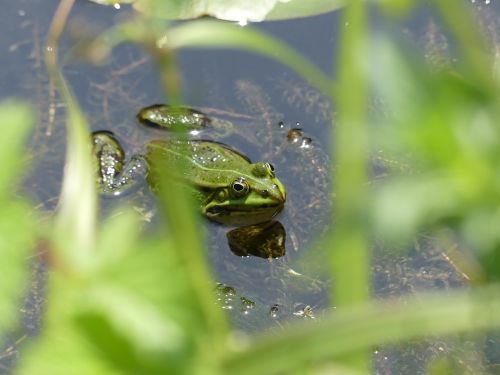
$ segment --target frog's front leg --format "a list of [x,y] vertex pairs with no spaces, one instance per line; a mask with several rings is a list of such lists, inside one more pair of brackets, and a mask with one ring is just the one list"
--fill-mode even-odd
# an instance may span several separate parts
[[147,173],[147,169],[146,162],[142,155],[134,155],[129,162],[125,163],[125,155],[123,149],[118,141],[111,132],[105,131],[97,131],[92,133],[93,154],[95,159],[95,164],[97,188],[102,195],[107,196],[118,196],[128,192],[139,185],[144,180]]

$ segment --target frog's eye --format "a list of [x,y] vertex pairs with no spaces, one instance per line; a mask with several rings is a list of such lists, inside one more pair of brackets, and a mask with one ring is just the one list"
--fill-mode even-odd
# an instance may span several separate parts
[[270,176],[273,177],[275,177],[275,170],[274,166],[270,163],[266,163],[268,168],[270,172]]
[[268,163],[258,162],[259,163],[255,163],[252,169],[252,174],[256,177],[261,178],[270,177],[274,177],[274,167],[272,164]]
[[231,193],[233,197],[238,198],[245,196],[249,191],[249,186],[247,182],[243,178],[239,178],[231,183]]

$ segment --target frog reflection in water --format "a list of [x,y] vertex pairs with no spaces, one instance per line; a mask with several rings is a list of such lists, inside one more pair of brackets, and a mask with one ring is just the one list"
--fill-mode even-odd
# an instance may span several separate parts
[[[191,191],[199,204],[201,213],[211,220],[224,224],[245,225],[260,223],[269,221],[283,209],[286,197],[285,189],[281,182],[276,178],[273,166],[266,162],[252,163],[246,156],[224,144],[206,140],[185,140],[175,139],[153,140],[147,144],[144,156],[134,155],[126,165],[123,150],[111,132],[93,132],[94,153],[97,159],[98,179],[98,187],[104,195],[119,195],[135,184],[137,179],[146,174],[149,186],[155,191],[163,168],[169,165],[182,167],[174,177]],[[139,121],[150,126],[171,130],[183,130],[187,131],[200,130],[210,125],[212,121],[202,113],[191,109],[179,107],[174,108],[164,105],[154,105],[141,110],[138,115]]]

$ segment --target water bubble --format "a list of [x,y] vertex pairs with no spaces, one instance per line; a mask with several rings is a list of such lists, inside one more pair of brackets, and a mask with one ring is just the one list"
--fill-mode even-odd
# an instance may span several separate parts
[[240,311],[245,315],[248,315],[253,308],[254,310],[255,304],[255,302],[244,297],[240,297],[241,305]]
[[229,286],[223,286],[222,290],[221,290],[223,294],[227,297],[231,297],[236,295],[236,291],[233,287]]
[[277,304],[273,304],[270,309],[269,311],[269,315],[273,318],[277,318],[279,313],[279,305]]
[[188,132],[190,133],[189,134],[193,136],[197,136],[202,132],[198,130],[192,130]]
[[217,300],[220,304],[221,308],[225,310],[232,310],[233,308],[233,298],[236,294],[236,290],[232,287],[221,283],[218,283],[216,287]]
[[293,315],[304,318],[313,319],[315,318],[313,311],[313,308],[309,305],[307,305],[302,308],[298,308],[293,314]]
[[280,129],[283,129],[284,127],[285,126],[283,121],[279,121],[278,125]]
[[303,133],[301,129],[299,128],[293,128],[289,130],[287,134],[287,138],[290,143],[296,143],[300,140],[303,135]]
[[302,140],[300,147],[302,148],[306,148],[306,149],[310,148],[312,143],[312,139],[308,137],[304,137]]

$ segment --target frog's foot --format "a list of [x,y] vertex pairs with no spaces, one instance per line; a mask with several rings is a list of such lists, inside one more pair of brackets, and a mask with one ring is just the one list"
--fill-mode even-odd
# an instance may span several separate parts
[[142,155],[134,155],[129,162],[125,163],[125,154],[119,142],[111,132],[103,131],[92,132],[93,152],[95,160],[97,188],[102,195],[107,196],[118,196],[129,192],[139,185],[141,181],[144,181],[147,171],[146,162]]
[[106,196],[112,196],[112,197],[124,195],[134,190],[142,184],[146,177],[147,171],[146,161],[144,159],[142,155],[133,155],[129,162],[125,164],[122,171],[114,176],[105,183],[99,184],[99,188],[101,195]]

